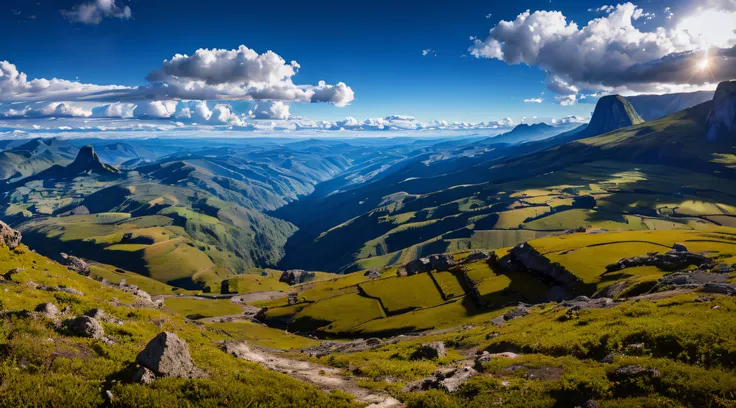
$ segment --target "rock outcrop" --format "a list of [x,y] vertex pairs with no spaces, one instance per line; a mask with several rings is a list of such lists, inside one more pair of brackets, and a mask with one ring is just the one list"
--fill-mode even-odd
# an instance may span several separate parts
[[422,359],[435,360],[446,355],[445,344],[441,341],[437,341],[426,344],[421,345],[412,355],[412,359]]
[[506,313],[495,317],[490,322],[498,326],[501,326],[507,321],[523,317],[529,314],[528,310],[528,306],[521,303],[520,305]]
[[73,334],[81,337],[98,338],[102,338],[104,334],[104,331],[101,324],[95,319],[88,316],[80,316],[64,322],[64,326]]
[[37,306],[34,311],[42,314],[48,318],[54,318],[59,315],[59,311],[57,307],[52,303],[42,303]]
[[464,259],[463,258],[463,263],[469,263],[486,260],[490,259],[494,254],[481,250],[472,250],[470,254]]
[[562,285],[573,286],[581,282],[580,278],[569,271],[563,266],[556,262],[552,262],[535,249],[528,243],[523,243],[516,246],[509,251],[508,259],[501,259],[500,262],[505,263],[516,263],[510,267],[519,267],[545,280]]
[[364,276],[368,277],[369,279],[374,280],[378,279],[381,277],[380,270],[377,268],[373,268],[368,270],[364,273]]
[[397,276],[411,276],[416,274],[429,272],[434,270],[439,271],[446,271],[451,267],[456,265],[457,263],[451,255],[447,254],[435,254],[427,257],[420,258],[412,261],[399,268],[397,272]]
[[12,250],[18,247],[21,242],[22,236],[21,232],[13,229],[6,224],[0,220],[0,237],[4,243],[8,248]]
[[65,253],[60,253],[62,266],[63,265],[67,266],[67,268],[76,272],[84,276],[89,276],[90,272],[90,268],[88,264],[83,260],[75,256],[72,256]]
[[631,104],[625,97],[618,95],[610,95],[599,98],[588,126],[580,133],[584,137],[590,137],[599,135],[610,132],[617,129],[643,123],[644,121],[639,115]]
[[712,260],[704,255],[685,251],[673,250],[663,254],[653,253],[643,256],[637,256],[629,258],[623,258],[616,263],[607,266],[606,269],[609,272],[621,270],[626,268],[642,266],[654,266],[666,271],[676,271],[685,269],[689,266],[696,266],[701,268],[708,269],[712,263]]
[[193,378],[203,377],[203,373],[196,367],[190,355],[188,345],[175,334],[170,332],[162,332],[149,342],[143,351],[139,353],[136,359],[136,363],[154,373],[156,377],[170,377]]
[[471,367],[466,366],[458,368],[441,368],[437,370],[430,376],[420,380],[407,384],[402,391],[407,392],[412,392],[425,391],[431,389],[440,389],[450,393],[457,391],[461,385],[468,381],[472,377],[478,374],[476,370]]
[[724,81],[719,84],[714,95],[712,102],[712,106],[707,119],[708,132],[707,135],[707,140],[711,141],[724,138],[731,138],[736,137],[736,81]]
[[286,283],[293,286],[294,285],[307,282],[313,280],[315,276],[315,273],[297,269],[290,270],[284,271],[280,277],[279,281]]
[[301,352],[310,356],[319,357],[335,353],[353,353],[367,351],[382,345],[383,343],[381,339],[375,338],[369,338],[367,339],[358,339],[347,342],[341,342],[323,341],[318,346],[302,349]]

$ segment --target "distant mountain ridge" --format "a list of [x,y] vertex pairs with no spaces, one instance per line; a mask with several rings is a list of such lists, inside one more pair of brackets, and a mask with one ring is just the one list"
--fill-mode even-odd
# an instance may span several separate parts
[[38,138],[29,140],[24,143],[0,152],[0,179],[7,180],[13,178],[18,178],[27,177],[49,168],[54,165],[65,165],[71,162],[76,156],[78,149],[67,141],[56,139],[42,139]]
[[511,131],[495,136],[487,138],[475,144],[477,145],[508,144],[514,144],[532,142],[546,139],[570,130],[576,124],[568,124],[560,126],[552,126],[541,122],[533,124],[520,124],[514,127]]
[[658,119],[694,106],[713,99],[714,91],[697,91],[699,92],[666,94],[660,95],[641,95],[626,97],[642,118],[647,121]]

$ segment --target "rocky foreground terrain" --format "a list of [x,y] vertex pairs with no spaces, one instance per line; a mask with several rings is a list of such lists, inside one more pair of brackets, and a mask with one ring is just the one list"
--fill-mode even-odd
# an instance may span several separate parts
[[[330,407],[579,406],[583,407],[666,406],[731,406],[736,389],[734,336],[736,329],[733,266],[723,263],[724,256],[690,251],[681,243],[663,252],[623,258],[604,267],[610,273],[655,267],[666,271],[653,287],[638,296],[631,291],[630,280],[618,279],[590,297],[570,293],[587,286],[567,265],[549,261],[532,243],[520,245],[501,254],[478,251],[459,256],[437,255],[388,270],[371,270],[331,280],[298,282],[296,270],[282,273],[296,296],[260,297],[258,292],[230,297],[230,302],[242,306],[244,313],[207,319],[184,317],[168,308],[171,298],[199,302],[205,309],[212,298],[205,295],[173,296],[151,295],[136,285],[99,278],[85,260],[64,254],[60,264],[26,249],[18,232],[1,223],[0,261],[6,270],[0,280],[2,330],[0,340],[0,406],[217,406]],[[291,302],[293,307],[301,306],[305,292],[357,277],[373,282],[416,277],[460,268],[471,278],[478,265],[505,265],[506,270],[528,274],[552,286],[546,298],[556,294],[569,300],[547,300],[486,308],[473,316],[420,332],[365,338],[321,340],[264,327],[259,321],[268,310],[245,302]],[[481,301],[477,286],[467,294],[468,301]]]

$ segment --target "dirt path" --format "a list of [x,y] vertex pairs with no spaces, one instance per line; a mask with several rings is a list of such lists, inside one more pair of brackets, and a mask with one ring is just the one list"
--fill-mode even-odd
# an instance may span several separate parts
[[354,379],[341,374],[340,370],[335,368],[300,360],[292,359],[272,353],[242,342],[227,344],[226,350],[230,353],[246,360],[258,363],[271,370],[285,374],[294,378],[311,384],[327,392],[338,389],[351,394],[355,396],[357,402],[368,404],[368,408],[398,408],[404,405],[384,391],[365,388],[356,385]]

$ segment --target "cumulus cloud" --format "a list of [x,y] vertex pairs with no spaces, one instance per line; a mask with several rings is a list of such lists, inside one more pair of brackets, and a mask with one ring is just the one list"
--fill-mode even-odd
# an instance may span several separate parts
[[25,106],[20,109],[11,108],[1,113],[0,116],[7,118],[29,118],[52,117],[88,117],[92,115],[92,111],[68,103],[53,102],[45,104],[30,104]]
[[94,117],[117,118],[133,118],[133,111],[137,105],[130,103],[113,103],[111,104],[99,106],[92,109],[92,114]]
[[429,56],[427,55],[435,56],[437,55],[435,50],[430,49],[425,49],[421,51],[423,57],[424,56]]
[[280,101],[270,102],[259,102],[254,109],[252,113],[255,119],[273,119],[284,120],[289,118],[290,114],[289,109],[289,105],[285,104]]
[[530,98],[522,100],[526,103],[542,103],[543,101],[543,99],[541,98]]
[[177,103],[176,101],[150,101],[148,102],[140,103],[133,109],[133,116],[137,118],[142,118],[159,119],[172,117],[176,111]]
[[93,25],[97,25],[105,18],[117,18],[123,20],[132,18],[132,14],[129,6],[119,7],[114,0],[95,0],[90,2],[78,4],[69,10],[60,10],[61,14],[69,21],[75,23],[80,23]]
[[19,101],[57,100],[69,100],[86,99],[106,92],[125,91],[130,91],[133,89],[123,86],[102,86],[82,83],[60,79],[38,79],[28,80],[27,75],[19,71],[16,66],[6,61],[0,61],[0,101],[14,102]]
[[292,81],[301,65],[294,61],[288,62],[270,50],[261,54],[241,45],[237,50],[199,49],[192,56],[177,54],[170,60],[165,60],[160,68],[153,71],[147,76],[148,84],[136,87],[94,85],[59,79],[29,79],[12,64],[6,61],[0,62],[0,102],[54,100],[61,101],[76,100],[97,101],[180,100],[244,100],[296,102],[321,102],[343,107],[348,105],[355,99],[354,90],[341,81],[334,85],[321,81],[314,85],[298,85]]
[[346,107],[354,98],[354,91],[344,83],[340,82],[336,85],[330,85],[321,80],[316,86],[294,84],[292,78],[298,72],[300,65],[295,61],[287,62],[277,54],[271,51],[260,54],[242,45],[236,50],[211,49],[199,49],[192,56],[177,54],[170,60],[165,60],[161,68],[153,71],[146,78],[154,84],[142,91],[159,99],[174,98],[207,100],[224,99],[261,100],[272,100],[302,102],[325,102]]
[[[550,90],[563,96],[559,101],[564,104],[574,103],[572,96],[583,90],[627,93],[672,92],[694,87],[714,87],[717,82],[736,77],[736,65],[728,59],[733,58],[736,35],[732,30],[736,23],[736,12],[705,10],[698,12],[671,29],[658,28],[653,31],[642,31],[633,25],[634,21],[652,16],[630,2],[613,6],[605,6],[596,10],[607,15],[592,20],[582,27],[567,19],[560,11],[525,11],[512,21],[501,21],[491,29],[485,39],[475,39],[469,50],[474,57],[496,59],[511,64],[525,64],[538,67],[546,72],[546,84]],[[707,70],[698,68],[706,56],[704,45],[712,62]],[[706,35],[713,36],[704,42]]]

